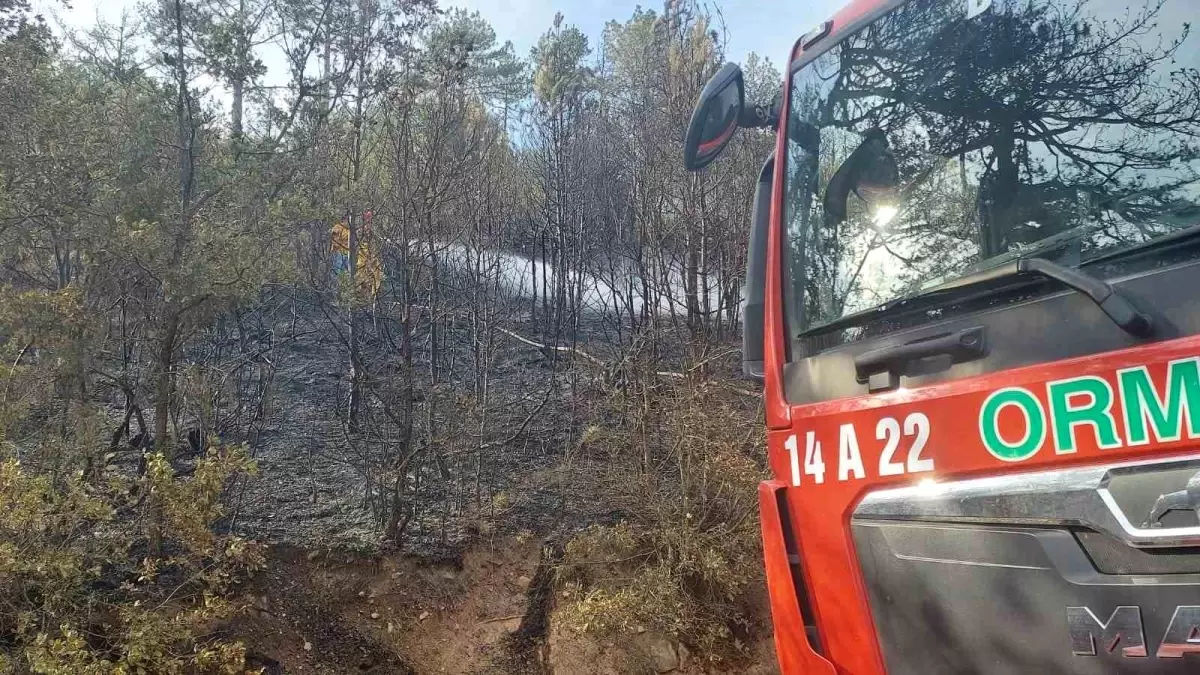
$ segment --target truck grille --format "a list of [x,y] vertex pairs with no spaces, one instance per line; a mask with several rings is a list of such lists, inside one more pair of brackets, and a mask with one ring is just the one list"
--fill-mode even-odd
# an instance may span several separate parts
[[1000,673],[1007,674],[1064,673],[1084,675],[1150,673],[1200,673],[1200,523],[1187,491],[1189,481],[1200,474],[1199,458],[1012,475],[882,491],[869,494],[856,510],[851,524],[859,561],[889,673],[937,674]]

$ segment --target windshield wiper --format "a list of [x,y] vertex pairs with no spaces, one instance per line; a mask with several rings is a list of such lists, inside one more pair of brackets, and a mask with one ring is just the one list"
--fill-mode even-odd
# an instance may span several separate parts
[[[979,274],[973,281],[981,281],[1012,276],[1023,273],[1033,274],[1058,281],[1090,298],[1119,328],[1136,337],[1147,338],[1153,334],[1153,322],[1150,316],[1140,311],[1124,296],[1111,285],[1078,269],[1068,268],[1046,259],[1033,257],[1017,259],[1011,263]],[[973,280],[969,278],[950,283],[960,285],[965,281],[969,283]]]
[[1153,318],[1139,310],[1123,295],[1108,283],[1079,270],[1066,267],[1042,258],[1021,258],[938,285],[915,297],[899,300],[874,309],[849,315],[830,323],[808,330],[805,334],[834,330],[860,324],[902,307],[935,304],[948,295],[959,295],[964,291],[999,280],[1010,279],[1022,274],[1029,274],[1055,280],[1087,296],[1121,329],[1135,337],[1148,338],[1154,334]]

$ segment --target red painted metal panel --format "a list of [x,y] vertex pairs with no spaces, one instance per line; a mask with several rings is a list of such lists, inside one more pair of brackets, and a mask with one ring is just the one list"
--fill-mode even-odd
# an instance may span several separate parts
[[836,34],[841,28],[850,24],[862,18],[885,4],[886,0],[854,0],[849,3],[833,17],[833,34]]
[[[1185,431],[1179,440],[1151,438],[1145,444],[1103,448],[1095,428],[1084,423],[1073,429],[1074,448],[1064,452],[1053,433],[1047,383],[1091,375],[1108,384],[1113,392],[1113,414],[1119,438],[1130,438],[1123,415],[1118,370],[1144,366],[1158,391],[1165,391],[1169,362],[1200,357],[1200,335],[1162,343],[1023,368],[923,388],[792,407],[793,428],[769,433],[768,448],[773,473],[787,484],[788,507],[798,532],[801,558],[827,657],[841,674],[872,675],[884,672],[848,524],[854,507],[867,492],[879,488],[1000,473],[1011,473],[1191,453],[1200,445],[1200,438],[1189,438],[1186,410],[1180,417]],[[981,414],[985,400],[995,391],[1018,386],[1030,392],[1047,414],[1045,436],[1030,457],[1016,462],[993,455],[982,439]],[[933,472],[884,476],[884,441],[877,436],[878,425],[885,416],[902,424],[914,412],[928,418],[929,435],[922,457],[934,461]],[[822,484],[801,470],[799,486],[793,484],[793,460],[785,445],[790,434],[796,434],[801,464],[809,431],[820,444],[826,469]],[[844,480],[839,480],[840,442],[844,426],[854,429],[865,476],[848,471]],[[1027,426],[1024,416],[1014,410],[998,414],[996,425],[1001,437],[1011,442],[1021,438]],[[913,438],[902,438],[893,459],[903,465]]]
[[760,512],[767,585],[769,593],[777,657],[783,673],[811,673],[817,675],[837,675],[833,665],[816,653],[808,642],[795,588],[781,524],[783,515],[778,508],[777,494],[787,487],[780,481],[763,481],[759,487]]
[[782,96],[773,178],[773,191],[770,210],[770,225],[768,234],[764,296],[766,305],[764,317],[764,404],[767,429],[787,428],[790,424],[790,411],[783,392],[782,369],[785,361],[786,346],[785,324],[782,313],[782,228],[783,190],[787,155],[786,122],[789,116],[791,79],[785,78]]
[[[865,17],[872,12],[887,4],[888,0],[852,0],[831,18],[832,25],[829,34],[812,46],[819,49],[835,39],[845,28]],[[798,40],[794,46],[792,54],[793,61],[803,52],[802,46]]]

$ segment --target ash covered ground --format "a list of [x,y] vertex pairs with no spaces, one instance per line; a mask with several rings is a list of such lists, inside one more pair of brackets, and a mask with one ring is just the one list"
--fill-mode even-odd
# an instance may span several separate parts
[[398,426],[381,409],[403,378],[400,355],[389,349],[377,326],[363,348],[372,360],[363,428],[351,434],[345,423],[348,394],[348,351],[338,328],[326,316],[309,308],[296,320],[275,323],[269,353],[273,368],[271,403],[252,433],[245,435],[260,473],[234,487],[231,527],[256,540],[312,548],[375,550],[381,543],[389,495],[379,490],[395,476],[384,478],[389,458],[416,451],[405,472],[407,525],[400,540],[402,550],[428,556],[453,554],[483,529],[492,528],[487,534],[545,533],[569,520],[585,520],[586,500],[572,499],[570,485],[577,470],[563,465],[581,422],[570,414],[571,386],[581,390],[597,376],[583,368],[504,335],[497,335],[489,378],[489,425],[481,437],[477,432],[477,419],[463,420],[461,402],[471,385],[470,332],[465,325],[449,324],[442,334],[442,348],[451,351],[435,394],[433,444],[427,443],[430,399],[427,349],[415,349],[414,440],[404,446]]

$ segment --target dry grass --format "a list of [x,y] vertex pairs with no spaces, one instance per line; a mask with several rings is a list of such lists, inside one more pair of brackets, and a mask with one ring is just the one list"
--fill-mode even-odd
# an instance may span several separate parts
[[762,608],[756,599],[762,573],[755,486],[762,478],[760,417],[741,400],[715,386],[682,382],[668,384],[637,384],[616,397],[605,416],[610,422],[589,427],[581,443],[592,457],[602,455],[609,470],[595,498],[617,504],[626,517],[615,525],[593,526],[568,542],[556,579],[560,588],[558,618],[575,631],[613,634],[657,631],[687,643],[697,652],[715,660],[740,655],[762,627]]

